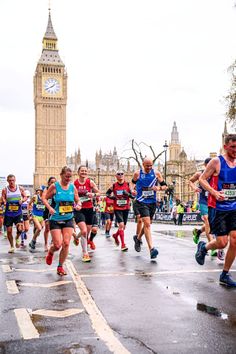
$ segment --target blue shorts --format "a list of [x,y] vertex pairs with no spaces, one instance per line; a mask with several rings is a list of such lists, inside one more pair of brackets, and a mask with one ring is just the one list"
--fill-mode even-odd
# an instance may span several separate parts
[[209,215],[208,214],[208,208],[207,204],[200,204],[200,210],[201,216]]

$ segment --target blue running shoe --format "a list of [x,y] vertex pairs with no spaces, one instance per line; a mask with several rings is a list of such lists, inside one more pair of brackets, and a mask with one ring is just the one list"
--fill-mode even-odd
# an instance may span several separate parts
[[205,248],[205,244],[207,244],[203,241],[200,241],[198,244],[197,249],[197,253],[196,251],[195,258],[196,260],[199,265],[203,265],[205,260],[205,255],[206,257],[207,252]]
[[150,255],[151,259],[155,259],[157,256],[159,252],[158,251],[156,248],[152,248],[150,251]]
[[231,277],[229,273],[224,274],[223,271],[220,276],[219,282],[220,284],[225,286],[228,287],[236,287],[236,283]]

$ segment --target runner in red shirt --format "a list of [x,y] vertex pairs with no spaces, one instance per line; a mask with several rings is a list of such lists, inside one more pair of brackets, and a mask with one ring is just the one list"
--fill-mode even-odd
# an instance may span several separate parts
[[125,181],[124,175],[124,171],[117,171],[116,176],[117,182],[112,185],[106,192],[106,196],[114,200],[114,210],[116,218],[118,225],[118,231],[113,235],[116,245],[119,246],[120,242],[118,238],[120,236],[121,244],[121,250],[124,252],[128,250],[128,248],[125,244],[124,239],[124,232],[126,224],[128,219],[128,215],[130,207],[130,198],[134,197],[132,196],[130,188],[129,183]]
[[[91,260],[88,251],[87,247],[89,244],[91,249],[95,249],[96,247],[90,234],[93,223],[94,217],[94,213],[95,213],[93,205],[93,198],[100,195],[100,193],[94,181],[88,178],[88,170],[86,166],[83,165],[78,168],[78,179],[75,180],[74,183],[75,186],[78,191],[79,196],[82,203],[82,208],[78,211],[74,210],[74,219],[80,230],[81,242],[83,256],[82,259],[83,262],[90,262]],[[79,244],[77,236],[75,237],[73,242],[77,245]],[[90,235],[90,238],[87,237]]]

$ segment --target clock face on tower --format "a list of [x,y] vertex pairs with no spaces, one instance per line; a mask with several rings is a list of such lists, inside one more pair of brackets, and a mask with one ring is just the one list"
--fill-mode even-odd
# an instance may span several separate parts
[[59,93],[59,92],[61,88],[60,83],[57,79],[53,78],[47,78],[44,82],[44,91],[46,94],[50,94],[53,95]]

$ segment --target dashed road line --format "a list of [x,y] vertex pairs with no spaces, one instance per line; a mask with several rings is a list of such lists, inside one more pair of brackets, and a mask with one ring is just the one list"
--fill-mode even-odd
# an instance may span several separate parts
[[113,331],[110,327],[100,311],[96,305],[85,285],[79,276],[73,264],[70,260],[67,260],[66,263],[67,268],[75,284],[76,289],[78,293],[83,305],[88,313],[93,327],[97,334],[105,343],[111,352],[117,354],[131,354],[122,344],[115,335]]
[[67,284],[72,283],[72,281],[59,281],[55,282],[46,284],[40,283],[20,283],[21,286],[31,287],[35,287],[48,288],[59,286]]
[[32,311],[31,315],[36,315],[48,317],[62,318],[69,317],[73,315],[79,314],[85,311],[82,309],[71,308],[69,309],[59,311],[53,310],[39,309],[41,310]]
[[8,265],[2,265],[2,269],[4,273],[7,273],[12,272],[12,268]]
[[13,271],[22,272],[31,272],[38,273],[42,273],[50,271],[50,272],[56,270],[56,268],[44,269],[30,269],[16,268],[12,268]]
[[6,283],[7,289],[9,294],[18,294],[19,292],[18,288],[16,284],[15,280],[8,280],[10,281],[6,281]]
[[25,308],[21,308],[19,309],[15,309],[14,312],[17,320],[18,326],[20,330],[21,336],[26,340],[37,338],[39,338],[39,333],[35,327],[32,322],[29,314]]

